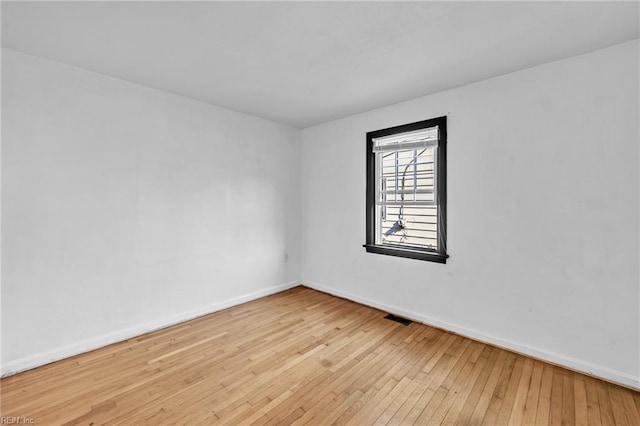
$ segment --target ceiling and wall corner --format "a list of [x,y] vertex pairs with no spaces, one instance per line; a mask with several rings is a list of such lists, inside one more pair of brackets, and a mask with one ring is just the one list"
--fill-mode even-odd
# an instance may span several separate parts
[[447,89],[624,42],[638,37],[638,2],[179,2],[20,2],[2,1],[2,45],[9,48],[298,127],[303,128]]

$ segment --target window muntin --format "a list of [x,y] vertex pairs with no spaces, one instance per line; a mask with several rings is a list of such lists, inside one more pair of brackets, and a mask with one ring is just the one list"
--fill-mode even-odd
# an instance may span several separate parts
[[[368,148],[367,159],[367,251],[402,256],[410,252],[406,257],[440,261],[446,259],[446,241],[445,237],[446,181],[445,169],[446,153],[446,117],[439,118],[369,133],[367,137]],[[428,255],[436,255],[439,259],[430,259]],[[415,252],[426,253],[416,256]]]

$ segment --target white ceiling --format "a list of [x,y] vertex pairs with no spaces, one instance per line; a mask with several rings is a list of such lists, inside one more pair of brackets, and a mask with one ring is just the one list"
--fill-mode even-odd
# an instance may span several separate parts
[[427,94],[604,47],[639,37],[639,8],[636,2],[295,2],[12,2],[2,1],[2,42],[3,46],[302,128]]

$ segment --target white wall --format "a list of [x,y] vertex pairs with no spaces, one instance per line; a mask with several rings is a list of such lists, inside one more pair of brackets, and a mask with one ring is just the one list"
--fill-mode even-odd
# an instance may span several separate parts
[[[639,175],[638,158],[639,127],[638,42],[636,41],[428,96],[310,128],[302,131],[302,277],[305,284],[411,317],[639,388],[639,356]],[[451,257],[446,265],[366,253],[362,245],[365,241],[365,132],[444,115],[448,116],[448,248]]]
[[284,288],[299,278],[299,131],[293,128],[50,61],[3,49],[2,66],[2,217],[2,374],[39,364]]

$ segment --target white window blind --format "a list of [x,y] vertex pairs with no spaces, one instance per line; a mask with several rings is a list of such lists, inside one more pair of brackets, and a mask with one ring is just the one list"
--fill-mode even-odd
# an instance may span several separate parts
[[425,148],[437,146],[438,142],[438,126],[430,128],[422,129],[373,139],[373,151],[376,152],[391,151],[399,149]]

